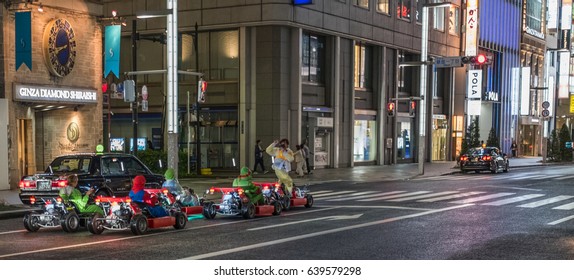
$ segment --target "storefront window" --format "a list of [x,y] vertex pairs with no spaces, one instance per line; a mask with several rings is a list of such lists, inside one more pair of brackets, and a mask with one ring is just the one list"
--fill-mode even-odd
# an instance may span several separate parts
[[371,80],[372,72],[372,48],[360,43],[355,44],[355,56],[354,79],[354,84],[355,88],[362,89],[370,89],[372,84]]
[[409,121],[402,121],[397,123],[397,159],[402,160],[409,159],[413,159],[412,143],[413,139],[412,134],[412,123],[409,119]]
[[378,0],[377,5],[377,11],[382,13],[389,14],[389,1],[391,0]]
[[[195,59],[194,35],[190,34],[182,34],[182,42],[180,51],[181,55],[180,68],[185,69],[191,69],[205,74],[204,78],[211,81],[224,80],[229,81],[231,80],[236,81],[239,77],[239,36],[238,31],[234,30],[229,31],[207,32],[199,34],[198,46],[199,66],[199,71]],[[196,78],[192,76],[182,75],[182,80],[193,80]]]
[[369,0],[354,0],[354,4],[357,6],[368,9],[369,7]]
[[377,153],[376,125],[376,121],[372,120],[356,120],[354,127],[354,161],[375,161]]
[[411,15],[411,1],[409,0],[397,0],[397,18],[408,20],[410,21]]
[[[433,9],[433,27],[435,30],[444,31],[445,11],[445,9],[443,8],[437,8]],[[435,0],[434,3],[439,3],[439,1]]]

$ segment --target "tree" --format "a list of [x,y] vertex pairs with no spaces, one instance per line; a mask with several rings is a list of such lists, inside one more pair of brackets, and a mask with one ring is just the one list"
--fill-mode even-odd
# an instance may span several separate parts
[[470,147],[478,147],[481,145],[480,140],[480,135],[478,118],[474,118],[471,123],[469,127],[470,132],[469,143]]
[[497,136],[496,131],[494,127],[492,127],[489,133],[489,134],[486,145],[490,147],[499,147],[499,140]]
[[559,142],[560,160],[563,161],[572,161],[572,149],[570,148],[566,148],[566,142],[571,142],[570,130],[566,124],[563,124],[563,125],[560,130],[559,135]]
[[557,129],[553,129],[551,133],[550,137],[547,141],[547,156],[550,161],[559,161],[560,159],[560,144],[556,130]]

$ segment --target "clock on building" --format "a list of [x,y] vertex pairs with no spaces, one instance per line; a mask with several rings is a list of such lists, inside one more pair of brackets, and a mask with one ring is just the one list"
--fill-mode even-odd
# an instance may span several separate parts
[[51,73],[59,77],[63,77],[69,74],[74,67],[76,54],[76,44],[74,32],[69,22],[64,19],[56,19],[49,22],[44,32],[43,45],[44,43],[44,56],[46,65]]

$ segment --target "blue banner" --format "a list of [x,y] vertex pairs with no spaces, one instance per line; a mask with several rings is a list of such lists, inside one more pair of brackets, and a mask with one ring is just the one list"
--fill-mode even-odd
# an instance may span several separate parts
[[15,49],[16,71],[17,71],[21,64],[25,64],[32,71],[32,50],[31,27],[31,11],[25,12],[15,12]]
[[121,31],[121,25],[111,25],[105,27],[105,64],[104,77],[107,77],[111,71],[118,79],[119,77],[120,51]]

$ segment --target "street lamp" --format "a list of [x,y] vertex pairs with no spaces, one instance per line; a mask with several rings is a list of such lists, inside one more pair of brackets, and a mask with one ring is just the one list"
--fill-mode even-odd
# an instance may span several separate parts
[[428,35],[429,31],[428,20],[428,13],[430,8],[448,8],[452,4],[449,2],[445,2],[441,3],[431,3],[425,4],[422,8],[422,24],[421,47],[421,66],[420,92],[419,121],[419,136],[418,163],[419,175],[423,175],[424,173],[425,148],[426,122],[426,97],[425,99],[427,88],[427,62],[426,64],[428,53]]
[[138,14],[136,17],[141,19],[167,16],[167,66],[167,119],[168,139],[167,143],[168,167],[175,169],[175,176],[177,179],[178,171],[178,127],[177,123],[178,111],[178,40],[177,28],[178,26],[177,9],[177,0],[167,0],[167,10],[154,12],[147,12],[144,14]]

